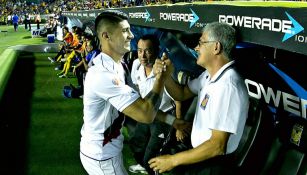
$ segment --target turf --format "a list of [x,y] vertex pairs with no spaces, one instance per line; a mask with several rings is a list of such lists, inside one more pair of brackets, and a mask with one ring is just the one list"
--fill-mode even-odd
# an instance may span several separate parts
[[[2,98],[0,101],[0,109],[1,113],[0,122],[0,134],[1,142],[0,149],[3,151],[2,156],[4,163],[0,164],[0,174],[21,175],[25,174],[30,175],[86,175],[79,159],[80,130],[82,123],[82,99],[73,99],[63,98],[62,91],[64,85],[77,84],[76,78],[68,78],[62,79],[57,77],[54,67],[46,57],[53,56],[57,53],[41,53],[17,52],[18,56],[17,62],[9,79]],[[8,34],[0,38],[0,53],[4,51],[7,47],[22,44],[44,44],[48,41],[44,38],[31,38],[30,32],[25,30],[20,27],[18,32],[14,32],[12,26],[0,26],[0,30],[8,30]],[[123,151],[125,167],[136,163],[129,148],[126,144]],[[125,127],[124,129],[125,137],[128,137]]]
[[46,43],[48,39],[44,38],[32,38],[31,35],[30,31],[24,29],[24,26],[20,25],[17,32],[15,32],[12,26],[10,26],[2,25],[4,26],[0,26],[0,31],[7,31],[6,33],[2,32],[0,32],[0,54],[8,47],[23,44],[21,45],[34,44]]
[[47,59],[47,56],[53,56],[45,53],[39,53],[33,55],[35,58],[35,68],[34,89],[31,104],[32,102],[30,125],[29,147],[28,152],[30,156],[28,159],[29,165],[28,174],[40,174],[43,172],[51,172],[45,174],[85,174],[79,160],[79,150],[80,130],[82,123],[82,99],[68,99],[63,97],[62,90],[64,85],[76,84],[76,78],[62,79],[57,77],[53,67]]

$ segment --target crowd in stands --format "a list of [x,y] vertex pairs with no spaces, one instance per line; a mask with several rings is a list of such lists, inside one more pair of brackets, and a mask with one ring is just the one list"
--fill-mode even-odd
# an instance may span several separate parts
[[52,14],[56,14],[60,15],[60,11],[70,11],[89,10],[109,8],[127,7],[134,6],[140,6],[158,4],[167,4],[181,2],[192,2],[195,0],[43,0],[37,1],[41,3],[31,3],[27,1],[17,0],[7,1],[9,0],[0,0],[0,23],[6,24],[10,22],[13,15],[15,12],[19,17],[20,23],[22,23],[26,20],[27,16],[35,23],[35,15],[39,14],[44,15]]
[[60,11],[52,5],[49,5],[47,2],[43,1],[41,3],[37,4],[33,3],[29,3],[25,1],[12,1],[0,0],[0,24],[4,24],[11,25],[13,20],[14,15],[18,16],[18,24],[25,24],[25,29],[27,29],[31,30],[31,26],[30,24],[36,23],[37,25],[38,30],[40,28],[38,23],[44,23],[48,22],[49,18],[49,16],[54,16],[60,20],[61,14],[60,16]]
[[[15,12],[19,17],[19,23],[24,23],[28,16],[32,22],[35,22],[35,16],[38,14],[44,15],[53,14],[58,14],[62,11],[69,11],[90,10],[108,8],[120,7],[139,6],[155,4],[174,3],[180,1],[172,0],[85,0],[87,1],[81,0],[43,0],[37,1],[41,3],[35,3],[26,1],[18,0],[14,0],[10,1],[6,0],[0,0],[0,22],[4,24],[9,24]],[[190,0],[183,0],[187,2],[190,2]]]

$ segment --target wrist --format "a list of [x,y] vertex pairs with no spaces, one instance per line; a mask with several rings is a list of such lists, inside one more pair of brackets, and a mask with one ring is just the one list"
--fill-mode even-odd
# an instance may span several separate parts
[[165,123],[171,125],[172,127],[174,123],[176,119],[177,118],[170,114],[167,114],[165,119]]
[[176,157],[176,154],[172,155],[171,154],[171,158],[172,166],[175,167],[179,166],[179,163]]

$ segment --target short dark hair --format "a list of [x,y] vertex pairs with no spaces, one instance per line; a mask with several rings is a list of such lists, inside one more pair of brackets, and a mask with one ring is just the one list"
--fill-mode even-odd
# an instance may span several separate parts
[[144,40],[150,40],[152,42],[154,51],[154,54],[157,55],[159,54],[159,47],[160,43],[157,37],[158,36],[156,36],[152,34],[146,34],[146,35],[139,37],[141,38],[137,41]]
[[92,40],[93,39],[93,35],[85,32],[83,32],[84,39],[85,38],[89,40]]
[[77,26],[73,26],[72,29],[75,30],[77,29]]
[[66,26],[64,26],[63,29],[68,31],[69,33],[69,28]]
[[112,25],[116,25],[122,21],[124,20],[128,20],[128,18],[127,14],[121,11],[117,10],[105,10],[96,17],[95,22],[95,30],[97,34],[98,32],[98,30],[103,23],[111,24]]
[[96,41],[92,39],[93,40],[91,40],[87,43],[93,47],[93,50],[96,50],[97,48]]

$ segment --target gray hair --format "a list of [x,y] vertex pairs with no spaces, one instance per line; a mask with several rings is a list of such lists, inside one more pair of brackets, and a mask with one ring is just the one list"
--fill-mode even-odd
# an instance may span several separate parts
[[236,33],[235,29],[231,26],[225,23],[213,22],[211,23],[209,23],[204,27],[203,32],[206,32],[208,35],[208,40],[213,41],[217,41],[221,43],[222,47],[222,51],[226,57],[230,60],[232,60],[231,53],[234,48],[236,44]]

